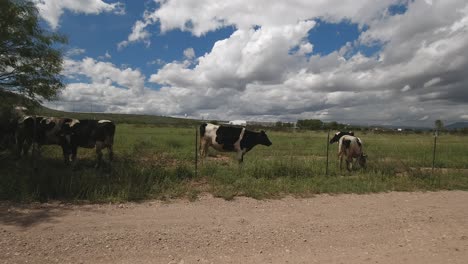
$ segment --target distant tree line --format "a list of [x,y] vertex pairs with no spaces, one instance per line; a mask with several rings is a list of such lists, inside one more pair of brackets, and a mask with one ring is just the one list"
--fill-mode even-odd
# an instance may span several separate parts
[[351,126],[346,124],[342,124],[335,121],[329,122],[324,122],[318,119],[304,119],[302,120],[298,120],[297,123],[297,127],[301,129],[308,130],[329,130],[327,129],[335,130],[339,130],[352,129],[357,130],[361,129],[359,127]]

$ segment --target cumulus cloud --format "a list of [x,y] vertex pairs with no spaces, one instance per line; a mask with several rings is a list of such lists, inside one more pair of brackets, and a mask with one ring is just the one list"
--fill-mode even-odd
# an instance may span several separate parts
[[101,0],[82,0],[78,1],[74,0],[33,0],[38,8],[39,9],[39,13],[44,20],[48,22],[52,29],[56,29],[59,25],[59,21],[62,14],[66,10],[76,13],[93,14],[99,14],[105,12],[112,12],[116,14],[125,14],[124,5],[120,2],[111,3],[107,3]]
[[[222,119],[289,120],[308,118],[339,121],[346,123],[431,125],[435,119],[456,120],[466,117],[466,103],[468,99],[468,57],[464,55],[468,47],[468,5],[465,0],[433,1],[429,4],[425,0],[405,1],[396,0],[380,1],[234,1],[222,2],[211,0],[191,2],[180,0],[159,1],[159,9],[148,13],[133,28],[134,36],[127,39],[125,45],[150,38],[148,26],[159,22],[161,32],[177,29],[191,32],[194,36],[202,36],[208,32],[227,26],[234,26],[235,30],[228,38],[217,41],[208,53],[198,57],[189,49],[184,52],[184,60],[166,63],[147,80],[163,87],[159,90],[144,88],[145,77],[137,70],[129,69],[126,74],[135,74],[138,85],[118,76],[125,74],[114,65],[89,59],[68,62],[66,72],[88,76],[96,86],[81,84],[67,87],[68,97],[75,98],[87,93],[104,95],[108,88],[111,92],[106,102],[110,106],[109,111],[150,113],[176,115],[187,113],[193,117],[209,116]],[[346,21],[360,25],[362,30],[358,39],[327,55],[314,54],[314,41],[308,38],[309,31],[316,26],[317,17],[329,22]],[[373,45],[377,43],[383,47],[375,56],[367,56],[359,52],[351,52],[353,45]],[[407,4],[406,12],[394,15],[387,11],[391,4]],[[103,68],[114,73],[107,75]],[[193,59],[194,63],[185,59]]]
[[71,48],[67,51],[66,51],[65,55],[69,57],[71,57],[83,54],[87,51],[85,49],[79,48],[73,47],[75,48]]
[[78,61],[67,59],[64,60],[64,70],[63,74],[70,78],[77,78],[80,76],[85,76],[91,79],[92,83],[97,84],[118,85],[136,94],[141,94],[144,89],[145,76],[138,70],[134,70],[130,68],[120,69],[111,63],[107,62],[100,62],[88,57]]
[[151,35],[145,28],[149,23],[141,21],[137,21],[133,26],[131,34],[128,36],[127,40],[122,41],[117,44],[119,50],[123,49],[124,48],[130,44],[131,42],[135,42],[140,41],[144,42],[147,47],[149,46],[151,42],[150,42],[149,38]]
[[185,58],[189,59],[193,59],[195,56],[195,52],[193,48],[188,48],[186,49],[185,49],[183,53]]
[[248,0],[230,1],[204,0],[188,2],[184,0],[154,0],[161,7],[152,11],[146,11],[142,20],[135,21],[132,32],[126,40],[122,42],[121,46],[125,46],[133,42],[143,41],[147,40],[146,27],[159,22],[161,33],[176,29],[190,32],[194,35],[199,37],[209,32],[231,25],[243,30],[247,30],[253,26],[259,25],[267,27],[274,27],[294,24],[299,21],[319,17],[326,21],[337,22],[345,19],[363,25],[381,12],[392,3],[401,2],[401,0],[384,0],[380,1],[366,0],[359,1],[347,0],[318,1],[298,0],[290,1],[272,0],[262,0],[252,1]]

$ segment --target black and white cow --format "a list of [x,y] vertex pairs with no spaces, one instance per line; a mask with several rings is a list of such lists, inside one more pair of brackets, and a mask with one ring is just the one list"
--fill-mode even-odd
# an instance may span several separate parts
[[37,150],[39,155],[41,146],[46,145],[58,145],[62,147],[64,161],[68,164],[68,153],[70,138],[65,133],[65,129],[69,124],[74,122],[74,119],[66,118],[49,117],[39,116],[23,116],[18,121],[15,134],[17,153],[18,156],[26,156],[32,144],[34,144],[33,150]]
[[200,155],[202,162],[207,153],[208,149],[210,146],[218,151],[229,152],[237,152],[237,158],[240,164],[243,162],[243,156],[255,146],[260,144],[261,145],[269,146],[273,144],[268,138],[264,131],[258,132],[251,131],[241,127],[237,127],[218,125],[204,123],[200,127]]
[[95,148],[97,157],[96,168],[100,167],[102,160],[102,150],[106,148],[108,149],[109,161],[113,161],[113,147],[115,131],[116,128],[114,123],[109,120],[90,120],[82,119],[75,122],[70,122],[65,129],[65,134],[71,135],[70,142],[70,147],[71,159],[75,164],[76,160],[77,152],[78,147],[87,148]]
[[334,136],[330,141],[329,143],[332,144],[339,141],[342,136],[347,135],[354,136],[354,132],[352,131],[339,131],[341,132],[336,132]]
[[353,159],[357,159],[356,160],[362,168],[366,167],[367,156],[363,153],[363,144],[360,138],[348,135],[345,135],[340,138],[339,143],[339,151],[338,155],[340,160],[340,171],[342,168],[342,161],[344,157],[346,161],[346,170],[351,171],[353,163]]

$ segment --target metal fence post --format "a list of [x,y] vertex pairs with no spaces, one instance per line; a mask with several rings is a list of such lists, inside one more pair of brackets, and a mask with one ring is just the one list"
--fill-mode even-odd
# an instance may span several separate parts
[[196,128],[195,139],[195,177],[197,177],[198,171],[198,128]]
[[330,134],[330,130],[329,128],[327,136],[326,149],[326,176],[328,176],[329,168],[329,140]]
[[437,140],[438,134],[438,130],[436,130],[434,134],[434,139],[433,152],[432,169],[432,174],[434,174],[435,163],[436,149]]

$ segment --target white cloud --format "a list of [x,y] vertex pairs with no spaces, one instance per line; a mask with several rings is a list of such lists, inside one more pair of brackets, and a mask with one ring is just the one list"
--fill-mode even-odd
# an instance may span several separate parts
[[100,56],[98,56],[98,59],[102,60],[105,59],[111,59],[112,57],[108,51],[106,51],[106,53],[104,55]]
[[425,83],[424,83],[423,87],[424,85],[424,88],[427,88],[435,85],[441,82],[442,79],[438,77],[436,78],[434,78],[430,80]]
[[59,25],[60,16],[63,14],[64,10],[68,10],[75,13],[94,14],[99,14],[105,12],[112,12],[116,14],[124,14],[125,10],[123,4],[120,2],[111,3],[107,3],[101,0],[79,0],[81,1],[73,0],[33,0],[36,4],[39,10],[41,17],[48,22],[52,29],[56,29]]
[[402,92],[406,92],[410,90],[411,88],[411,86],[409,85],[405,85],[401,90]]
[[[466,115],[466,103],[468,99],[468,57],[464,55],[468,47],[468,30],[465,24],[468,19],[468,6],[465,0],[435,1],[430,6],[423,0],[408,1],[408,10],[403,14],[392,16],[385,11],[389,4],[402,1],[267,1],[238,1],[224,2],[204,0],[193,2],[178,0],[160,1],[160,8],[146,15],[138,27],[134,25],[135,34],[126,43],[150,39],[148,26],[159,21],[162,32],[177,29],[189,31],[198,36],[227,25],[234,25],[235,29],[230,37],[216,42],[207,54],[186,61],[192,55],[191,51],[184,52],[184,60],[167,63],[147,80],[163,86],[159,91],[144,88],[145,77],[138,70],[128,69],[126,74],[114,65],[89,59],[68,62],[67,72],[89,76],[95,85],[77,84],[68,86],[66,90],[70,98],[87,98],[85,94],[99,95],[109,111],[181,115],[187,113],[192,117],[208,116],[221,119],[292,120],[299,118],[317,118],[347,123],[432,125],[435,117],[444,120],[457,120]],[[368,27],[355,43],[348,43],[338,50],[327,55],[310,54],[314,48],[314,41],[307,38],[310,30],[316,26],[315,16],[335,23],[345,19]],[[353,45],[361,45],[381,42],[383,46],[377,57],[368,57],[360,53],[350,53]]]
[[67,51],[66,51],[65,55],[69,57],[71,57],[83,54],[86,52],[85,49],[79,48],[73,47],[75,48],[71,48]]
[[463,119],[468,120],[468,114],[463,114],[465,115],[461,115],[460,118]]
[[145,78],[140,71],[131,69],[131,68],[120,69],[111,63],[107,62],[100,62],[88,57],[78,61],[67,59],[64,60],[64,73],[67,77],[72,78],[81,75],[90,78],[94,84],[115,84],[127,89],[134,93],[138,94],[143,92]]
[[195,56],[195,52],[193,48],[188,48],[186,49],[185,49],[183,53],[185,58],[189,59],[193,59]]
[[135,42],[140,41],[144,42],[147,47],[149,47],[150,43],[149,37],[152,35],[145,29],[148,24],[147,22],[139,21],[137,21],[134,25],[132,29],[132,33],[129,35],[127,40],[118,43],[118,49],[120,50],[127,46],[132,42]]
[[[239,29],[247,30],[254,26],[276,27],[294,24],[302,20],[308,20],[319,17],[330,22],[336,22],[346,19],[354,23],[365,24],[375,17],[380,15],[391,3],[401,2],[401,0],[383,0],[379,1],[367,0],[358,1],[348,0],[315,1],[303,0],[284,1],[278,0],[259,0],[253,1],[247,0],[229,1],[207,0],[190,1],[182,0],[155,0],[161,7],[153,11],[146,11],[142,20],[136,22],[130,35],[126,41],[121,42],[121,48],[133,42],[148,40],[146,34],[134,34],[137,27],[139,32],[146,32],[146,27],[159,21],[161,33],[176,29],[190,32],[196,36],[200,36],[223,27],[232,25]],[[141,37],[131,39],[132,35]]]

